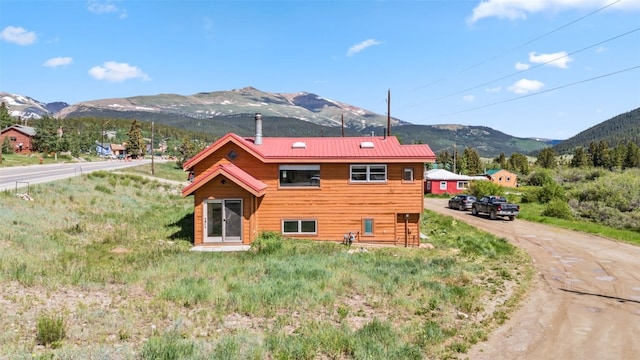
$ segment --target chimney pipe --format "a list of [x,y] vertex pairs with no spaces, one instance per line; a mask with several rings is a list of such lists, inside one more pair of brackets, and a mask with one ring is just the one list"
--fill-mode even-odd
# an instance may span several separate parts
[[262,143],[262,117],[261,113],[255,113],[255,135],[254,144],[257,145],[261,145]]

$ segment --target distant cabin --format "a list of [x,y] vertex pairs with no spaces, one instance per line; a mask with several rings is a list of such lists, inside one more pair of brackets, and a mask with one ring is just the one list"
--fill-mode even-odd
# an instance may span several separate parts
[[0,130],[0,146],[4,145],[5,138],[8,138],[15,153],[22,154],[30,154],[33,149],[33,139],[36,134],[36,129],[28,126],[15,124]]
[[505,187],[517,187],[517,174],[511,172],[507,170],[501,169],[494,169],[492,170],[488,170],[483,174],[479,175],[488,179],[494,183],[498,184]]
[[488,179],[483,176],[471,176],[458,174],[442,169],[433,169],[425,172],[424,179],[425,183],[424,190],[425,194],[456,194],[468,192],[471,182],[476,180],[485,181]]

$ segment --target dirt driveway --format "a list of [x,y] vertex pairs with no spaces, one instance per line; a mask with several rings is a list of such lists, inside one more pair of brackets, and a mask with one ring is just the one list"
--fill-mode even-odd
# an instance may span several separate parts
[[492,221],[483,216],[475,217],[469,213],[446,208],[448,199],[425,199],[425,208],[450,216],[506,239],[530,254],[537,272],[532,289],[520,306],[507,322],[491,334],[488,341],[475,345],[464,357],[475,359],[640,359],[640,247],[617,242],[604,238],[517,219],[513,221],[498,220]]

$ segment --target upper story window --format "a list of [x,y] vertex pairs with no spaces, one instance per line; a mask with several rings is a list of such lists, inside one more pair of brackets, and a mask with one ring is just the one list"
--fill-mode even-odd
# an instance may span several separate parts
[[11,142],[15,142],[17,141],[17,137],[13,136],[10,136],[10,140]]
[[413,168],[404,168],[403,173],[403,181],[413,181],[414,179],[413,174],[414,176]]
[[320,187],[320,165],[280,165],[279,170],[279,185],[282,187]]
[[372,165],[350,165],[350,178],[352,182],[386,182],[387,178],[387,165],[374,164]]

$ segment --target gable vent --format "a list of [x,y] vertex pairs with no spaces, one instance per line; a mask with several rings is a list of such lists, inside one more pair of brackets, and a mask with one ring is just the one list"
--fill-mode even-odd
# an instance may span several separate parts
[[306,143],[304,142],[295,142],[292,144],[292,148],[305,149],[306,147]]
[[373,142],[367,141],[363,141],[365,142],[361,142],[360,147],[361,148],[374,148],[374,146]]

